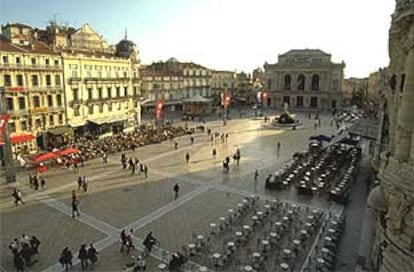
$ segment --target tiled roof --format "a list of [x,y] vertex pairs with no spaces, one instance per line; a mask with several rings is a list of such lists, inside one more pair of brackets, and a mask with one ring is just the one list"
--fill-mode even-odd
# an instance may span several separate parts
[[4,51],[13,52],[30,53],[51,54],[58,54],[52,50],[49,46],[42,42],[38,41],[33,41],[31,46],[24,46],[18,45],[2,40],[0,40],[0,50]]
[[287,55],[288,56],[293,55],[297,56],[298,55],[306,56],[313,55],[322,55],[327,56],[331,55],[319,49],[293,49],[281,55],[283,56]]

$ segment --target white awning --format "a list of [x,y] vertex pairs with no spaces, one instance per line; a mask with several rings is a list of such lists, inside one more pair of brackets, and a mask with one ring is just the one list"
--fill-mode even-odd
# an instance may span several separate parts
[[117,122],[126,121],[128,117],[123,115],[120,115],[116,116],[109,116],[98,118],[89,119],[88,121],[94,123],[98,125],[100,125],[108,123],[113,123]]

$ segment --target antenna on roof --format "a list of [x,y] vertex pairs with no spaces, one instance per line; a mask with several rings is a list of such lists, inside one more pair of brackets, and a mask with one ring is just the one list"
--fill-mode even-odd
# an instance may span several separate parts
[[125,28],[125,34],[124,39],[127,40],[127,28]]

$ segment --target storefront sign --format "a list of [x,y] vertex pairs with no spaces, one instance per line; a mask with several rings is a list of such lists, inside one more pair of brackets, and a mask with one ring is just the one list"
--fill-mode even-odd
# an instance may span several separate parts
[[30,109],[31,114],[38,114],[47,113],[48,111],[48,107],[38,107],[36,108]]

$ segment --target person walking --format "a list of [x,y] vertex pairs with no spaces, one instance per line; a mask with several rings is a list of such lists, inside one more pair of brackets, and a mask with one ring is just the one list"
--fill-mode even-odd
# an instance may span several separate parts
[[186,159],[187,165],[189,162],[190,158],[190,154],[187,152],[185,157]]
[[98,256],[98,253],[96,249],[94,247],[92,243],[91,243],[87,253],[88,257],[88,258],[91,262],[91,267],[92,271],[94,269],[94,265],[98,259],[97,254]]
[[176,141],[174,145],[175,149],[176,151],[178,148],[178,143]]
[[13,262],[17,272],[20,272],[24,271],[24,260],[21,253],[18,253],[13,256]]
[[44,177],[41,178],[41,183],[40,183],[42,191],[43,190],[45,189],[45,184],[46,186],[45,182],[46,184]]
[[133,233],[133,229],[130,229],[130,233],[126,236],[127,252],[128,255],[131,249],[135,249],[135,247],[133,243],[133,237],[132,239]]
[[148,168],[145,164],[144,167],[144,173],[146,179],[148,176]]
[[190,140],[192,146],[194,143],[194,139],[191,135]]
[[106,152],[104,152],[103,155],[103,163],[106,164],[107,162],[107,158],[108,156]]
[[85,244],[82,244],[79,250],[78,255],[78,259],[80,259],[82,271],[83,270],[87,267],[88,267],[88,253]]
[[83,177],[79,175],[77,182],[78,184],[78,191],[80,191],[82,187],[83,182],[82,178]]
[[175,201],[178,197],[179,191],[179,187],[178,183],[176,183],[173,188],[173,189],[175,193]]
[[68,271],[69,266],[69,264],[72,269],[72,261],[73,255],[71,251],[68,247],[65,247],[63,250],[59,259],[59,261],[62,265],[62,267],[66,270],[64,271]]
[[279,141],[277,143],[277,156],[281,155],[280,154],[280,151],[281,145]]
[[127,247],[127,236],[125,232],[125,230],[124,228],[121,232],[120,237],[121,235],[121,245],[120,252],[123,252],[124,246]]
[[14,197],[15,201],[14,200],[15,206],[18,206],[18,202],[21,202],[19,203],[25,204],[22,199],[22,195],[19,189],[15,188],[13,193],[12,196]]
[[85,175],[84,177],[83,175],[82,181],[82,185],[84,192],[87,192],[88,186],[88,180]]
[[215,148],[214,148],[212,152],[212,155],[215,160],[217,153],[217,152]]
[[78,200],[74,189],[72,192],[72,217],[75,218],[75,212],[79,217],[80,215],[80,213],[78,209]]
[[257,182],[257,178],[258,180],[259,173],[258,169],[256,169],[254,175],[254,180],[256,184]]
[[35,177],[33,181],[33,186],[35,191],[37,191],[39,187],[39,181],[37,177]]

